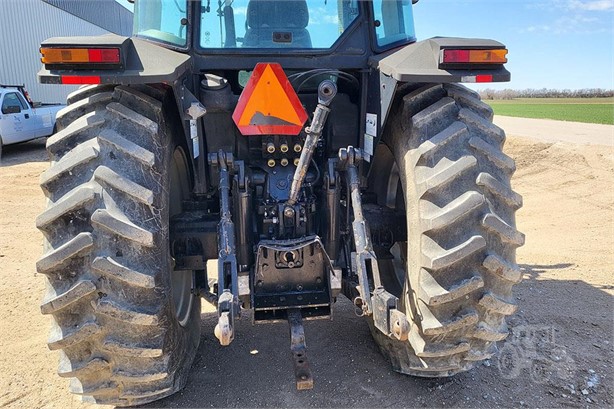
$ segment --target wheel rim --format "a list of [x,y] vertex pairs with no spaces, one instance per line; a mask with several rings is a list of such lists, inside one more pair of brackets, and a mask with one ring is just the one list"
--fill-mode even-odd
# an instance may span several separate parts
[[[194,298],[192,293],[193,281],[193,274],[191,270],[171,270],[171,289],[172,303],[177,321],[182,326],[186,326],[189,320]],[[182,212],[182,202],[188,195],[189,191],[187,167],[184,153],[181,148],[177,148],[172,157],[170,167],[170,192],[169,219]]]

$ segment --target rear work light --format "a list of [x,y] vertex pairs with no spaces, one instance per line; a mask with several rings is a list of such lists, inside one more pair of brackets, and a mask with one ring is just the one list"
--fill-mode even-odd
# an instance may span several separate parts
[[120,65],[120,50],[117,48],[41,48],[40,51],[42,56],[41,61],[44,64],[49,65],[64,64],[68,65],[83,64],[103,64]]
[[443,49],[441,55],[441,64],[473,64],[477,65],[488,64],[496,64],[500,65],[508,62],[506,56],[509,50],[505,49]]

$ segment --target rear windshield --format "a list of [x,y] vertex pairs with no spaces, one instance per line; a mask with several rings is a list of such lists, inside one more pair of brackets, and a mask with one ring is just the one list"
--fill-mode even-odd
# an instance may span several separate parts
[[[329,49],[358,17],[361,9],[360,4],[363,0],[201,0],[199,13],[200,21],[200,33],[197,39],[203,49],[249,48],[270,49],[282,48],[301,49]],[[135,5],[134,30],[136,35],[181,47],[187,46],[188,0],[138,0]],[[372,0],[372,6],[376,38],[378,46],[387,47],[403,42],[415,40],[412,10],[412,0]]]
[[275,48],[320,49],[330,48],[341,35],[357,17],[359,13],[358,0],[229,0],[220,2],[203,0],[201,19],[200,45],[204,48]]

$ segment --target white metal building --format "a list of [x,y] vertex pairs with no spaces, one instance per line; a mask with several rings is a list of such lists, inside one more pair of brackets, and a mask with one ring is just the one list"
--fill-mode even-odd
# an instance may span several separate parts
[[78,87],[72,86],[50,85],[37,84],[36,74],[41,67],[39,49],[41,41],[51,37],[76,36],[88,36],[112,33],[128,36],[132,33],[132,13],[114,0],[0,0],[0,84],[25,84],[33,100],[51,103],[63,103],[69,93]]

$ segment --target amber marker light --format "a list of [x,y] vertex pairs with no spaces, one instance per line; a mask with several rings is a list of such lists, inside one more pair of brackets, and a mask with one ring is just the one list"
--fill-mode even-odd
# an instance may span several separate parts
[[57,64],[114,64],[116,65],[120,63],[120,50],[117,48],[41,48],[40,51],[42,56],[41,63],[50,65]]
[[503,64],[507,63],[507,57],[508,49],[443,49],[441,56],[441,63],[446,64]]

